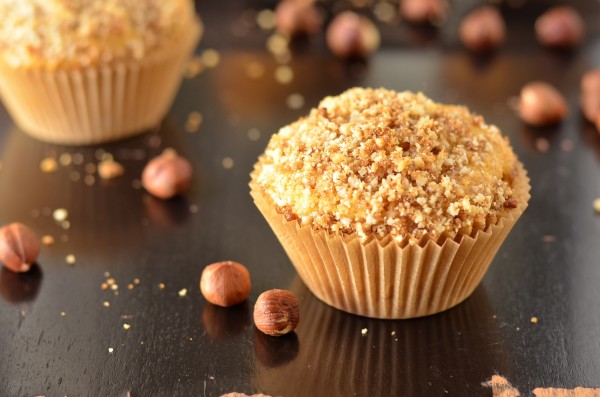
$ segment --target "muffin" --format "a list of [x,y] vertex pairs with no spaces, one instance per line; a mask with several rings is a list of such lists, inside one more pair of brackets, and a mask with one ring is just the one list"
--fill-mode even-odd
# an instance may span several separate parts
[[119,139],[141,132],[160,123],[171,105],[181,80],[181,71],[184,63],[194,49],[201,34],[202,28],[191,0],[24,0],[20,1],[0,0],[0,12],[4,20],[0,27],[0,96],[17,125],[26,132],[42,140],[65,144],[90,144]]
[[464,107],[436,103],[422,94],[376,89],[353,88],[336,97],[327,97],[307,116],[283,128],[272,137],[264,153],[255,165],[250,186],[255,203],[272,228],[307,287],[322,301],[347,312],[376,318],[408,318],[429,315],[453,307],[468,297],[479,283],[502,242],[526,207],[529,197],[529,182],[526,172],[497,127],[485,124],[482,117],[472,114]]

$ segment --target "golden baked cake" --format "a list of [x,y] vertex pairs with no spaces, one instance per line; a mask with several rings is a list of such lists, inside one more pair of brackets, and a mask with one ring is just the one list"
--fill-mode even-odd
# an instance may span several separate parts
[[508,141],[495,126],[486,124],[481,116],[474,115],[465,107],[436,103],[422,94],[378,89],[353,88],[336,97],[327,97],[307,116],[281,129],[271,140],[255,167],[251,182],[252,194],[260,210],[269,222],[307,286],[322,300],[344,310],[373,317],[394,318],[412,317],[434,313],[455,305],[466,298],[478,284],[503,239],[525,208],[528,198],[528,180]]
[[93,143],[116,139],[131,135],[158,124],[168,110],[181,80],[181,68],[195,47],[202,30],[192,0],[172,0],[168,1],[144,0],[0,0],[0,12],[4,20],[0,27],[0,95],[17,124],[25,131],[43,140],[69,144]]

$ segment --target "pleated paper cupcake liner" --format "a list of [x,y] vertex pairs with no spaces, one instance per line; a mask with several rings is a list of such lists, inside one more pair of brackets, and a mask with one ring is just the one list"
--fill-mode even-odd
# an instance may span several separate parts
[[20,129],[41,140],[54,143],[69,145],[93,144],[121,139],[140,133],[159,124],[169,110],[181,82],[183,65],[192,53],[201,35],[201,26],[199,21],[191,26],[187,35],[167,51],[139,62],[117,63],[108,66],[90,67],[74,70],[61,70],[51,71],[14,68],[0,63],[0,95],[11,116]]
[[466,299],[476,289],[500,246],[527,206],[530,184],[522,164],[518,163],[513,189],[517,204],[516,208],[510,209],[494,224],[471,235],[458,235],[438,243],[432,240],[426,240],[420,245],[401,245],[389,238],[381,240],[374,238],[362,240],[356,235],[329,234],[323,230],[315,230],[309,225],[304,227],[297,221],[287,221],[284,216],[278,213],[272,200],[256,182],[258,167],[252,175],[251,193],[255,203],[273,230],[300,276],[312,293],[327,304],[347,312],[374,318],[395,319],[411,318],[429,315],[451,308]]

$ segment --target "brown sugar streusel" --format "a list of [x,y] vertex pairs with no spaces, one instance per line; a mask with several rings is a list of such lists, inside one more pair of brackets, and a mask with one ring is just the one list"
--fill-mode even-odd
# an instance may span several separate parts
[[304,224],[333,233],[356,234],[362,239],[374,234],[380,238],[390,235],[398,242],[417,243],[423,236],[436,240],[441,236],[472,232],[498,220],[505,208],[516,207],[511,184],[517,161],[507,140],[495,126],[485,124],[482,117],[472,114],[464,107],[435,103],[422,94],[376,89],[353,88],[335,97],[327,97],[307,116],[283,128],[273,136],[259,162],[257,182],[273,200],[278,210],[289,220],[298,219]]
[[196,19],[192,0],[19,0],[0,0],[0,15],[4,16],[0,28],[0,54],[2,59],[13,67],[53,69],[58,67],[76,68],[111,62],[117,60],[126,61],[139,60],[158,50],[167,49],[176,40],[187,34],[190,24]]

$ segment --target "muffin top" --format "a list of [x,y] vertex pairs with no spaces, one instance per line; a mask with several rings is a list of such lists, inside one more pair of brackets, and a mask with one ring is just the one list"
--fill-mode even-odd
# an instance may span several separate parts
[[436,240],[443,236],[470,233],[497,221],[504,209],[517,206],[511,186],[517,161],[508,141],[495,126],[485,124],[482,117],[472,114],[464,107],[436,103],[420,93],[398,92],[382,89],[353,88],[335,97],[327,97],[307,116],[283,128],[273,136],[258,163],[256,181],[273,200],[278,210],[289,220],[300,219],[302,223],[333,233],[356,234],[363,239],[375,234],[380,239],[390,234],[396,241],[415,244],[425,237]]
[[48,69],[65,68],[76,68],[115,61],[139,60],[159,49],[165,48],[188,29],[195,16],[193,2],[188,0],[0,0],[0,13],[3,19],[0,25],[0,56],[13,67]]

